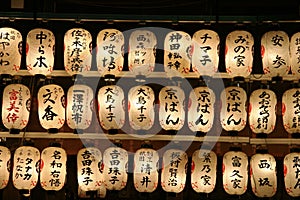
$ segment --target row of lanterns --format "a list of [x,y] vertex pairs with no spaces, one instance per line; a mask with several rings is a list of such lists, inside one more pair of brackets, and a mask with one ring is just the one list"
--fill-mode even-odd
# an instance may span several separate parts
[[[219,63],[219,47],[220,39],[217,33],[211,30],[204,29],[198,31],[191,37],[189,34],[182,31],[172,31],[167,34],[164,41],[164,69],[169,77],[178,76],[183,76],[189,73],[190,68],[199,75],[212,76],[217,72]],[[292,74],[299,76],[300,58],[299,47],[300,49],[300,33],[295,33],[291,38],[283,31],[268,31],[261,37],[261,54],[264,73],[273,77],[287,75],[291,69]],[[53,70],[54,65],[55,35],[49,30],[40,28],[36,28],[29,32],[26,39],[26,66],[31,75],[41,74],[46,76],[50,75]],[[254,39],[250,32],[242,30],[237,30],[228,34],[226,38],[225,61],[227,73],[234,77],[248,77],[252,71],[253,63],[253,51]],[[64,63],[65,69],[70,75],[83,74],[91,69],[92,57],[92,36],[87,30],[80,28],[73,28],[66,32],[64,38]],[[124,54],[124,37],[123,33],[115,29],[104,29],[99,32],[97,36],[97,67],[99,72],[103,77],[107,74],[117,75],[123,70]],[[148,76],[154,70],[157,41],[155,34],[149,30],[145,29],[139,29],[132,32],[129,39],[128,69],[136,75]],[[22,36],[20,32],[12,28],[0,28],[1,55],[0,70],[0,74],[8,74],[13,75],[17,73],[20,68],[22,45]]]

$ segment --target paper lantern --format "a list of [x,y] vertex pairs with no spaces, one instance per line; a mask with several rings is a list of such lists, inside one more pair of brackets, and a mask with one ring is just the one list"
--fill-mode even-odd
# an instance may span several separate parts
[[18,129],[20,130],[26,127],[28,123],[30,112],[30,91],[28,87],[24,85],[20,84],[10,84],[5,87],[3,92],[2,111],[2,121],[4,125],[7,129]]
[[205,29],[195,32],[192,38],[193,45],[192,64],[192,70],[198,74],[200,76],[212,76],[218,71],[219,59],[219,47],[220,39],[218,35],[215,31]]
[[[97,196],[95,197],[99,198],[104,198],[106,197],[106,193],[107,191],[104,185],[105,184],[101,184],[100,189],[98,189],[95,193],[93,197]],[[81,198],[91,198],[91,193],[89,192],[84,191],[79,188],[78,189],[78,197]]]
[[214,118],[214,113],[215,95],[213,91],[207,87],[198,87],[193,89],[190,93],[188,107],[188,126],[190,130],[195,132],[198,131],[206,133],[211,130],[213,124]]
[[299,191],[300,185],[300,174],[299,176],[300,168],[300,154],[299,152],[296,152],[288,154],[284,157],[284,163],[283,161],[284,167],[284,180],[286,192],[291,196],[294,197],[299,197],[300,195],[300,189]]
[[191,38],[189,34],[182,31],[172,31],[166,35],[164,43],[164,67],[165,71],[169,77],[179,76],[183,76],[189,73],[191,61],[192,49],[192,45]]
[[253,36],[249,32],[241,30],[237,30],[228,34],[226,38],[225,62],[226,68],[227,73],[234,77],[248,77],[252,71],[253,57],[254,40]]
[[71,75],[81,74],[81,75],[90,70],[92,61],[92,53],[91,55],[92,47],[92,37],[90,33],[86,30],[81,28],[74,28],[69,30],[65,33],[64,40],[64,60],[65,70]]
[[48,147],[44,149],[43,150],[41,154],[40,171],[40,183],[42,188],[48,191],[58,191],[62,189],[65,183],[66,179],[66,171],[67,155],[65,150],[59,147]]
[[0,146],[0,189],[4,189],[8,184],[10,173],[10,163],[11,155],[10,151],[7,147],[3,146]]
[[276,193],[277,187],[276,165],[276,163],[275,159],[272,155],[268,154],[256,154],[251,157],[250,164],[250,177],[252,190],[254,194],[258,197],[272,197]]
[[29,190],[34,189],[38,181],[39,171],[39,169],[40,153],[38,149],[34,147],[28,146],[22,146],[18,148],[17,148],[14,154],[12,179],[14,187],[19,190]]
[[227,193],[231,195],[241,195],[245,193],[247,189],[248,181],[248,159],[247,155],[243,152],[239,151],[230,151],[226,153],[225,153],[223,157],[223,187],[226,192]]
[[163,154],[163,158],[161,176],[161,185],[163,190],[167,192],[179,193],[183,191],[184,187],[185,187],[186,181],[187,166],[188,158],[187,154],[183,151],[178,149],[169,149]]
[[154,122],[155,113],[154,112],[154,104],[155,96],[154,92],[151,87],[144,85],[140,85],[142,86],[136,86],[130,89],[128,95],[128,108],[129,122],[131,127],[136,130],[148,130],[153,126]]
[[160,104],[159,109],[159,119],[161,127],[166,130],[179,130],[183,127],[185,119],[185,110],[184,106],[185,96],[184,92],[180,87],[176,86],[164,86],[159,93],[159,100]]
[[272,77],[281,76],[287,75],[289,71],[290,63],[289,42],[289,38],[288,34],[283,31],[269,31],[264,34],[261,39],[261,52],[263,68],[264,74],[266,74]]
[[116,29],[103,29],[98,33],[97,40],[97,64],[98,70],[101,75],[101,76],[105,76],[107,74],[111,74],[116,76],[121,72],[123,68],[124,56],[124,38],[123,33]]
[[49,84],[41,87],[38,92],[38,111],[39,119],[41,126],[45,129],[57,129],[61,128],[64,124],[65,120],[65,98],[63,89],[61,86],[53,84]]
[[247,95],[244,89],[240,87],[232,86],[225,88],[221,93],[221,107],[220,118],[221,124],[223,129],[227,131],[240,131],[244,129],[246,125],[247,119],[246,103],[247,99]]
[[0,48],[1,55],[0,64],[0,74],[7,74],[14,75],[19,71],[21,63],[22,45],[22,37],[21,33],[17,30],[12,28],[7,27],[4,27],[0,28],[0,43],[2,44]]
[[286,131],[291,134],[300,132],[300,88],[294,88],[286,91],[284,93],[282,97],[282,112],[283,124]]
[[108,85],[110,86],[105,86],[101,88],[98,92],[98,108],[99,120],[102,127],[107,130],[114,129],[118,129],[122,128],[125,122],[125,118],[124,99],[124,93],[121,87],[120,87],[116,85]]
[[212,151],[203,149],[204,150],[197,150],[193,153],[192,157],[191,172],[191,183],[193,190],[199,193],[211,193],[214,189],[216,184],[217,162],[217,158],[216,154]]
[[67,123],[70,128],[75,129],[86,129],[90,126],[92,119],[92,115],[94,95],[93,91],[90,87],[86,85],[77,84],[70,87],[67,94],[67,100],[66,117]]
[[102,155],[99,149],[98,149],[94,147],[89,147],[87,148],[83,148],[78,151],[77,156],[77,171],[78,187],[81,190],[86,192],[91,191],[95,191],[100,189],[103,182],[102,165]]
[[49,30],[40,28],[37,28],[32,30],[27,34],[26,47],[26,62],[27,68],[30,74],[35,75],[39,74],[47,76],[48,75],[53,71],[54,62],[55,44],[55,37],[53,33]]
[[263,133],[267,134],[271,133],[274,129],[276,124],[276,107],[277,101],[276,94],[272,91],[268,89],[260,89],[253,91],[251,95],[250,94],[249,105],[249,125],[253,133]]
[[157,42],[156,37],[154,33],[148,30],[136,30],[131,33],[129,40],[128,66],[129,70],[135,74],[136,75],[148,76],[153,70],[154,72],[155,64],[156,46]]
[[111,190],[121,190],[126,187],[128,176],[127,172],[128,170],[128,155],[127,151],[122,148],[118,147],[108,147],[110,148],[106,149],[103,155],[103,159],[104,167],[103,172],[104,182],[106,189]]
[[300,32],[298,32],[292,35],[290,42],[290,55],[291,69],[293,76],[299,78],[300,76]]

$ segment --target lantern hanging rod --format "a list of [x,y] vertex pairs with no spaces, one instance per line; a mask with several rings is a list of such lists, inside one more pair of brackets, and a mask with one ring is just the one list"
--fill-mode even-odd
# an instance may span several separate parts
[[273,145],[271,144],[278,145],[282,144],[289,145],[300,145],[300,139],[290,138],[251,138],[250,140],[250,144],[255,145],[259,145],[263,144],[268,145],[268,144]]

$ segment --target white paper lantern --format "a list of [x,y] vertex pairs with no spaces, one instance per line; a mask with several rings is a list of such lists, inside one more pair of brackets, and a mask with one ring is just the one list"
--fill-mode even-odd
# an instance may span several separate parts
[[272,77],[281,76],[287,75],[289,71],[290,65],[290,54],[289,45],[290,43],[288,34],[283,31],[269,31],[264,34],[261,39],[261,52],[263,68],[264,73]]
[[197,150],[193,153],[192,157],[191,172],[191,183],[193,190],[199,193],[211,193],[214,189],[216,184],[217,162],[217,156],[213,151],[202,149],[204,150]]
[[4,27],[0,28],[0,43],[2,44],[0,47],[1,56],[0,63],[0,74],[7,74],[14,75],[19,71],[21,63],[22,45],[22,37],[21,33],[17,30],[12,28],[7,27]]
[[98,33],[97,40],[97,66],[98,70],[101,75],[101,76],[105,76],[107,74],[111,74],[117,76],[121,72],[123,68],[124,56],[124,38],[123,33],[116,29],[103,29]]
[[161,176],[161,185],[163,190],[167,192],[179,193],[183,191],[184,187],[185,187],[186,181],[187,166],[188,158],[187,154],[183,151],[178,149],[169,149],[164,153],[163,158]]
[[300,195],[300,189],[299,191],[300,185],[300,174],[299,176],[300,168],[300,153],[296,152],[288,154],[284,157],[284,180],[286,192],[291,196],[294,197],[299,197]]
[[5,87],[3,92],[2,111],[2,121],[5,127],[9,129],[18,129],[20,130],[26,127],[28,123],[30,112],[30,91],[28,87],[24,85],[20,84],[10,84]]
[[127,151],[122,148],[118,147],[108,147],[110,148],[106,149],[103,155],[103,160],[104,168],[103,170],[104,182],[106,189],[111,190],[121,190],[126,187],[128,176],[127,172],[128,170],[128,155]]
[[220,40],[219,36],[216,32],[211,30],[204,29],[196,32],[194,34],[192,38],[193,45],[192,64],[192,70],[198,74],[200,76],[212,76],[218,71],[219,59],[219,46]]
[[11,155],[10,151],[7,147],[3,146],[0,146],[0,189],[4,189],[7,185],[9,180],[10,172],[10,163]]
[[92,37],[90,33],[86,30],[81,28],[74,28],[69,30],[65,33],[64,40],[64,60],[65,70],[71,75],[81,74],[82,75],[86,72],[90,70],[92,61],[92,53],[91,55],[92,47]]
[[226,153],[225,153],[223,157],[223,187],[226,192],[227,193],[231,195],[241,195],[245,193],[247,189],[248,181],[248,159],[247,155],[243,152],[239,151],[230,151]]
[[253,133],[263,133],[267,134],[271,133],[274,129],[276,124],[276,107],[277,101],[276,94],[272,91],[268,89],[260,89],[253,91],[251,95],[250,94],[249,105],[249,125]]
[[59,147],[48,147],[44,149],[43,150],[41,154],[40,171],[40,183],[42,188],[48,191],[50,190],[53,191],[58,191],[62,189],[65,184],[66,178],[66,171],[67,155],[65,150]]
[[292,35],[290,42],[290,55],[291,69],[293,76],[299,78],[300,76],[300,32],[298,32]]
[[[95,193],[97,194],[93,197],[97,196],[95,197],[99,198],[104,198],[106,197],[106,193],[107,191],[104,184],[101,184],[100,189],[98,189]],[[82,190],[80,189],[82,188],[78,187],[78,197],[81,198],[91,198],[90,193]]]
[[286,91],[284,93],[282,97],[282,112],[283,124],[286,131],[291,134],[300,132],[300,88],[294,88]]

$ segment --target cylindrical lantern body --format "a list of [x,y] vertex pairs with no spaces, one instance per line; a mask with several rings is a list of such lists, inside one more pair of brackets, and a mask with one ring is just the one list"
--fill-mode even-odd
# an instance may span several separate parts
[[64,40],[64,63],[65,69],[70,75],[83,74],[88,71],[90,70],[92,61],[92,53],[91,55],[92,47],[92,37],[90,33],[86,30],[81,28],[74,28],[69,30],[65,33]]
[[183,151],[178,149],[169,149],[164,153],[163,158],[161,176],[161,185],[163,190],[167,192],[179,193],[183,191],[184,187],[185,187],[186,181],[187,166],[188,158],[187,154]]
[[20,129],[20,130],[26,127],[28,123],[30,112],[30,91],[28,87],[24,85],[20,84],[10,84],[5,87],[3,92],[2,111],[2,121],[5,127],[9,129]]
[[154,191],[157,188],[158,184],[158,179],[159,161],[159,157],[158,152],[153,149],[147,148],[144,148],[137,150],[134,156],[134,175],[133,173],[134,181],[134,185],[135,189],[139,192],[146,192],[150,193]]
[[[106,197],[106,193],[107,191],[104,184],[101,184],[100,189],[99,188],[96,192],[96,198],[104,198]],[[78,197],[80,198],[84,198],[86,199],[91,197],[89,193],[90,192],[87,192],[80,189],[82,188],[78,188]]]
[[193,153],[192,157],[191,172],[191,183],[193,190],[199,193],[211,193],[214,189],[216,184],[217,166],[217,155],[212,151],[204,149],[200,149],[202,150],[197,150]]
[[128,176],[127,172],[128,170],[128,154],[126,150],[122,148],[118,147],[110,147],[104,151],[103,158],[104,169],[103,170],[104,182],[106,189],[111,190],[121,190],[126,187]]
[[249,125],[252,131],[253,132],[258,134],[259,133],[263,133],[267,134],[271,133],[274,129],[276,124],[276,107],[277,101],[276,94],[272,91],[268,89],[260,89],[253,91],[251,95],[250,94],[249,105]]
[[245,193],[247,189],[248,181],[248,159],[247,155],[243,152],[239,151],[230,151],[226,153],[225,153],[223,157],[223,187],[226,192],[227,193],[231,195],[241,195]]
[[286,131],[291,134],[300,132],[300,88],[294,88],[286,91],[284,93],[282,97],[282,112],[283,124]]
[[221,124],[223,129],[227,131],[240,131],[244,129],[246,125],[247,119],[246,103],[247,99],[247,95],[244,89],[240,87],[235,86],[231,86],[226,88],[221,92],[221,107],[220,118]]
[[9,149],[8,148],[4,146],[0,146],[0,189],[4,189],[7,185],[9,180],[10,172],[10,167],[11,160],[10,162],[11,157],[11,153]]
[[40,171],[40,183],[42,188],[48,191],[58,191],[62,189],[65,183],[66,179],[66,173],[67,155],[65,150],[59,147],[48,147],[44,149],[43,150],[41,154]]
[[102,77],[108,74],[115,75],[115,76],[119,75],[123,68],[124,58],[124,38],[123,33],[116,29],[103,29],[98,33],[97,40],[97,66],[98,70]]
[[263,197],[272,197],[276,193],[277,187],[276,165],[276,161],[274,157],[272,155],[268,154],[256,154],[251,157],[250,164],[250,177],[252,190],[254,194],[258,197],[262,198]]
[[7,74],[14,75],[19,71],[21,63],[22,47],[22,37],[21,33],[17,30],[12,28],[7,27],[3,27],[1,28],[0,29],[0,43],[2,44],[0,48],[1,50],[0,74]]
[[298,32],[292,35],[290,42],[290,57],[291,67],[291,71],[293,75],[294,76],[299,78],[300,76],[300,32]]
[[300,195],[300,189],[299,191],[300,185],[300,174],[299,176],[300,168],[300,154],[299,152],[296,152],[288,154],[284,157],[284,163],[283,161],[284,167],[284,177],[285,189],[288,194],[293,197],[299,197]]

